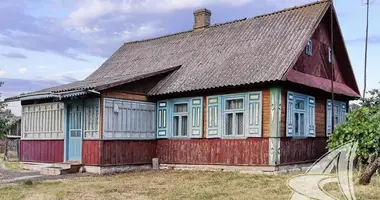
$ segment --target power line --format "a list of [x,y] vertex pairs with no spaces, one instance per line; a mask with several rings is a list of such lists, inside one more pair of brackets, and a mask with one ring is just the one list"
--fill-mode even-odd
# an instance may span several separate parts
[[363,97],[364,99],[366,94],[367,80],[367,63],[368,47],[368,40],[369,18],[369,10],[370,4],[369,0],[367,0],[366,4],[367,8],[367,12],[366,27],[366,31],[365,48],[365,54],[364,74],[364,86],[363,93]]

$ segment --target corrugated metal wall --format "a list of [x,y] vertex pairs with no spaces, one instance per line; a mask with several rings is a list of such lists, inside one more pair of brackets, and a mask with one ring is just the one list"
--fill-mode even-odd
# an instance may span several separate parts
[[45,104],[26,105],[22,107],[22,139],[64,139],[64,103],[43,103]]
[[155,103],[145,102],[132,101],[128,100],[110,99],[106,98],[104,103],[103,132],[103,139],[132,139],[136,140],[147,139],[155,139],[156,118]]

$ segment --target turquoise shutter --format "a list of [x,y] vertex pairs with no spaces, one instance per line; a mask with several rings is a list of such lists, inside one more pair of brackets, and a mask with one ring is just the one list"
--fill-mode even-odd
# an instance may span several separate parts
[[341,120],[340,118],[340,123],[343,123],[347,121],[347,116],[346,118],[347,110],[347,103],[345,102],[341,102],[341,111],[340,116]]
[[308,127],[309,125],[308,134],[310,136],[315,136],[315,98],[313,97],[308,97]]
[[287,99],[287,108],[286,129],[286,136],[290,136],[289,137],[293,136],[294,130],[293,131],[294,123],[294,118],[293,120],[294,112],[294,93],[290,92],[288,92]]
[[221,102],[221,98],[216,96],[212,96],[214,97],[207,97],[207,121],[206,119],[207,125],[207,137],[210,138],[217,138],[221,137],[221,132],[220,128],[221,126],[220,122]]
[[203,105],[202,97],[198,97],[200,98],[195,98],[191,99],[190,103],[191,107],[190,105],[191,128],[190,137],[195,138],[200,138],[202,137],[203,115],[203,109],[202,111]]
[[261,137],[262,133],[262,120],[261,116],[262,110],[262,97],[261,92],[256,92],[254,93],[248,93],[248,130],[249,128],[247,137]]
[[166,101],[162,101],[157,103],[157,138],[168,138],[168,102]]
[[327,100],[326,109],[326,134],[327,136],[331,136],[332,134],[332,102],[331,100]]

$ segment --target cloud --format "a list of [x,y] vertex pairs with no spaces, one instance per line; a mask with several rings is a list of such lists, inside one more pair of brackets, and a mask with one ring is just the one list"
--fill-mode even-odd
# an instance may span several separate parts
[[[362,38],[350,39],[346,40],[346,43],[349,44],[353,44],[364,43],[366,38],[364,37],[360,37]],[[368,43],[376,44],[380,44],[380,35],[376,35],[374,36],[369,36],[368,41]]]
[[6,98],[24,93],[31,92],[59,85],[61,84],[57,81],[53,80],[37,80],[17,79],[5,78],[1,80],[5,83],[4,84],[1,88],[2,94],[1,98]]
[[6,74],[8,72],[6,70],[0,69],[0,76],[2,76]]
[[22,74],[26,73],[27,69],[28,68],[21,68],[17,70],[20,71],[18,72]]
[[23,59],[27,59],[28,58],[24,55],[20,53],[3,53],[5,54],[0,54],[3,56],[9,58]]
[[[171,22],[178,19],[166,19],[171,13],[184,10],[185,12],[176,14],[177,18],[191,17],[193,10],[202,7],[222,7],[230,9],[231,6],[238,8],[243,7],[249,13],[246,9],[264,5],[275,9],[309,2],[314,0],[264,0],[220,0],[105,0],[67,0],[63,1],[57,0],[53,1],[43,0],[38,0],[31,3],[26,0],[13,1],[9,0],[1,0],[0,5],[0,45],[2,45],[34,51],[54,53],[73,59],[81,61],[85,61],[84,56],[88,55],[104,57],[108,57],[125,42],[153,37],[167,33],[180,31],[177,26],[175,30],[168,30],[167,28]],[[57,11],[58,15],[45,12],[32,15],[29,11],[33,8],[41,9],[42,3],[45,9]],[[191,23],[185,26],[191,28]]]

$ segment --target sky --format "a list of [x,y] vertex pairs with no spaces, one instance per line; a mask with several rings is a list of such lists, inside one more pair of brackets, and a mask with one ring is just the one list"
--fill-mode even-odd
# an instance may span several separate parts
[[[25,92],[29,92],[57,85],[84,79],[97,68],[125,42],[149,38],[191,29],[193,24],[193,10],[205,7],[212,10],[211,23],[219,23],[269,13],[286,8],[317,1],[315,0],[154,0],[0,0],[0,81],[6,83],[0,89],[2,99]],[[363,75],[366,7],[363,0],[334,0],[335,7],[357,81],[361,91],[363,90]],[[368,76],[367,89],[379,88],[380,75],[380,0],[371,0],[368,57]],[[16,102],[8,105],[16,115],[20,115],[20,104]]]

